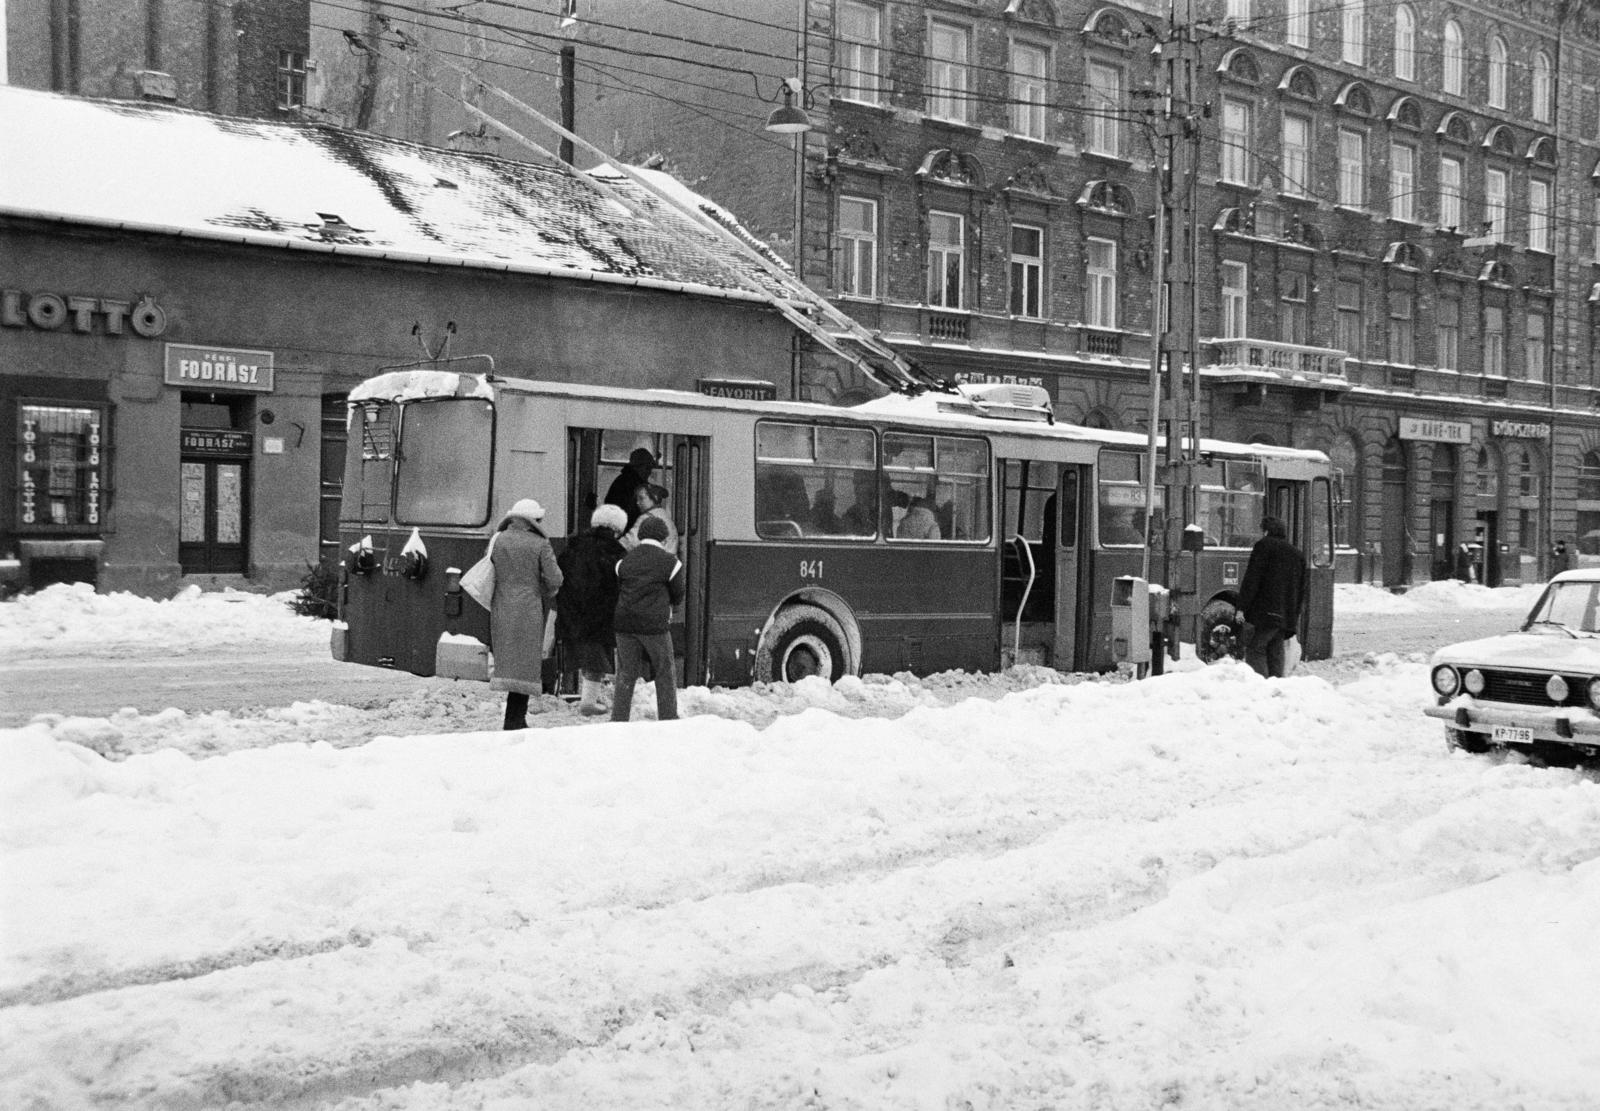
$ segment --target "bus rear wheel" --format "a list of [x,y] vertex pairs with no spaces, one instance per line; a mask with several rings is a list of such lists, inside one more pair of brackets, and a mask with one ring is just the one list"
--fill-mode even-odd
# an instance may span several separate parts
[[1228,657],[1243,658],[1243,646],[1238,635],[1240,617],[1233,604],[1224,599],[1217,599],[1207,604],[1201,613],[1196,649],[1197,655],[1202,662],[1209,663]]
[[789,607],[779,612],[763,635],[757,649],[756,678],[763,682],[794,682],[816,674],[832,683],[846,674],[847,653],[845,631],[831,614],[817,606],[802,604]]

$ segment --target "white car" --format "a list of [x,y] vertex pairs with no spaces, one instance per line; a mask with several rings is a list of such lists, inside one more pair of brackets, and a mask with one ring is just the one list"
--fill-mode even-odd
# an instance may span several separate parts
[[1552,579],[1517,632],[1452,645],[1436,651],[1431,660],[1431,682],[1437,701],[1423,712],[1445,722],[1448,743],[1473,753],[1510,745],[1524,750],[1554,746],[1584,758],[1600,755],[1600,566],[1563,572]]

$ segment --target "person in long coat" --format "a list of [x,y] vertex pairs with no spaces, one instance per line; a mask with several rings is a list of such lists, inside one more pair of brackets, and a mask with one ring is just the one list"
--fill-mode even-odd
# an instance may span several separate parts
[[489,609],[493,669],[490,689],[508,692],[503,727],[508,730],[526,728],[531,697],[542,695],[542,668],[546,609],[562,586],[562,574],[541,523],[546,512],[537,500],[527,498],[517,501],[506,514],[493,541],[491,557],[496,579]]
[[1282,677],[1285,673],[1285,638],[1296,635],[1306,591],[1307,566],[1304,556],[1287,538],[1287,530],[1282,520],[1272,515],[1262,518],[1263,536],[1253,546],[1240,587],[1238,598],[1239,607],[1249,627],[1245,653],[1246,662],[1263,677]]
[[620,471],[608,488],[603,502],[623,508],[627,521],[625,532],[633,527],[641,512],[636,500],[637,492],[650,484],[651,475],[657,465],[654,454],[646,447],[637,447],[631,452],[628,464]]
[[627,551],[619,539],[627,527],[627,517],[620,507],[608,504],[597,507],[590,517],[590,528],[570,538],[558,560],[564,581],[556,601],[556,639],[572,653],[580,672],[581,698],[578,711],[585,715],[603,714],[610,708],[603,702],[604,680],[612,673],[615,644],[613,623],[618,591],[616,567]]

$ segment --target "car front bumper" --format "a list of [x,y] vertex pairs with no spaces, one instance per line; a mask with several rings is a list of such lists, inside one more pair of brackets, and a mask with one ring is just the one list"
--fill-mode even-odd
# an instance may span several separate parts
[[1581,707],[1540,707],[1516,704],[1479,702],[1470,696],[1458,695],[1445,702],[1425,707],[1425,714],[1443,721],[1452,728],[1485,734],[1491,743],[1497,743],[1491,735],[1496,726],[1530,730],[1532,741],[1588,747],[1600,747],[1600,713]]

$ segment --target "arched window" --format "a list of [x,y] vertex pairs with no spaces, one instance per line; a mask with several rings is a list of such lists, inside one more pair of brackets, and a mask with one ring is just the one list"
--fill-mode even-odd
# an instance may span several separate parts
[[1236,81],[1247,84],[1258,84],[1261,79],[1261,72],[1258,62],[1250,51],[1244,48],[1235,48],[1226,54],[1219,65],[1218,72]]
[[1453,19],[1446,23],[1444,31],[1443,84],[1445,93],[1464,97],[1466,82],[1466,55],[1463,36],[1460,26]]
[[1551,166],[1555,165],[1555,140],[1547,135],[1534,140],[1530,146],[1527,155],[1529,161],[1540,165]]
[[1576,507],[1577,511],[1575,543],[1580,554],[1600,557],[1600,451],[1590,450],[1582,456],[1578,473]]
[[1509,51],[1504,39],[1497,35],[1491,40],[1489,54],[1489,80],[1488,101],[1490,106],[1503,109],[1508,106],[1509,64]]
[[1356,116],[1371,117],[1374,111],[1371,97],[1365,86],[1358,82],[1351,82],[1336,97],[1335,103],[1349,113]]
[[1552,119],[1553,68],[1550,56],[1542,50],[1535,55],[1532,71],[1532,115],[1535,121],[1549,123]]
[[1415,80],[1416,58],[1416,18],[1409,6],[1402,4],[1395,9],[1394,46],[1394,77],[1406,80]]
[[1397,99],[1390,108],[1387,118],[1398,127],[1414,130],[1420,130],[1422,125],[1421,110],[1415,97],[1404,96]]
[[1517,153],[1517,144],[1512,130],[1507,126],[1494,127],[1485,138],[1484,146],[1493,153],[1508,157],[1515,157]]

